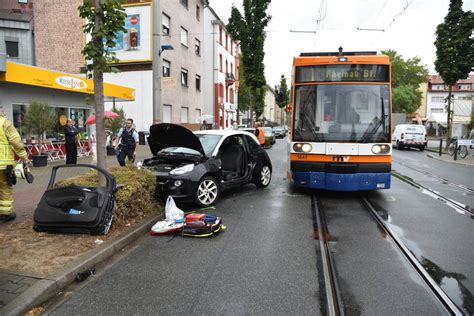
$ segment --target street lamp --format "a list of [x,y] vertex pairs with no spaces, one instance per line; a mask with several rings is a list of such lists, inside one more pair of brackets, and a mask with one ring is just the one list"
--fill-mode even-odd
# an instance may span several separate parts
[[174,50],[174,47],[171,45],[161,45],[161,47],[159,51],[159,56],[161,56],[162,52],[166,50]]

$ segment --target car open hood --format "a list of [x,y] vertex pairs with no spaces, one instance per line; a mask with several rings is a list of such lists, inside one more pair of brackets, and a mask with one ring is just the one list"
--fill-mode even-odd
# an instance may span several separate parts
[[198,137],[190,130],[184,127],[173,124],[164,123],[160,124],[155,124],[150,127],[150,134],[148,138],[148,143],[152,152],[154,156],[161,150],[165,148],[172,147],[184,147],[192,149],[202,153],[205,157],[204,150]]

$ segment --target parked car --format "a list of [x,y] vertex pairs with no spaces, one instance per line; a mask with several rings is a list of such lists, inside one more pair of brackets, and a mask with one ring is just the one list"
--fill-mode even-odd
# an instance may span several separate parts
[[270,137],[270,141],[271,145],[275,144],[276,140],[276,137],[274,132],[272,128],[270,127],[263,127],[263,128],[265,135],[266,139],[268,137]]
[[392,136],[392,144],[399,150],[405,147],[412,147],[419,148],[421,152],[424,150],[427,144],[426,130],[425,126],[421,125],[404,124],[400,124],[396,126]]
[[156,175],[157,182],[155,196],[159,200],[165,200],[170,194],[175,200],[194,202],[203,208],[214,204],[222,191],[241,186],[248,183],[252,183],[261,188],[268,186],[271,180],[272,166],[269,156],[263,148],[259,145],[256,136],[248,132],[233,130],[209,130],[193,132],[181,126],[172,124],[158,124],[150,127],[150,134],[148,141],[153,157],[143,161],[139,166],[147,169]]
[[274,127],[273,130],[276,138],[282,138],[286,137],[286,132],[284,128],[280,126],[276,126],[278,127]]

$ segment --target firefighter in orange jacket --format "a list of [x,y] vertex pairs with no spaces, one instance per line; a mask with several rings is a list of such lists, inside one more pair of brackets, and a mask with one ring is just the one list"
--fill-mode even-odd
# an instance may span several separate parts
[[12,172],[12,169],[16,164],[14,153],[22,160],[26,166],[29,162],[26,152],[23,145],[19,134],[11,121],[7,120],[4,113],[0,111],[0,222],[6,222],[15,219],[16,215],[13,211],[13,190],[11,181],[8,178],[8,174]]
[[264,131],[259,122],[256,122],[255,127],[255,134],[258,140],[260,145],[263,146],[265,145],[265,135]]

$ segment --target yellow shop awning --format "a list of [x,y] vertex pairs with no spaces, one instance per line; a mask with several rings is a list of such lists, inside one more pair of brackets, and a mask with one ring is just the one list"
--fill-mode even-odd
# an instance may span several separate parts
[[[93,80],[83,77],[46,69],[29,65],[22,64],[6,61],[6,72],[0,72],[0,81],[22,84],[74,92],[90,94],[94,94]],[[118,101],[131,101],[135,100],[135,89],[108,83],[104,83],[104,97],[107,99],[114,99]]]

